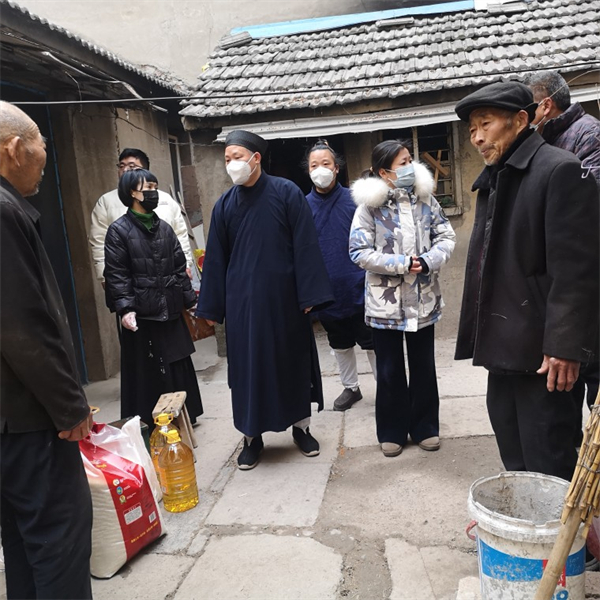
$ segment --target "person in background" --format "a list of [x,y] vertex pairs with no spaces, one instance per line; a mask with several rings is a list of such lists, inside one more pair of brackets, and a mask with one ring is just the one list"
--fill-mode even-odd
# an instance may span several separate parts
[[[600,120],[586,113],[579,102],[571,103],[570,90],[564,78],[557,71],[541,71],[530,76],[526,82],[533,93],[534,101],[538,106],[532,123],[547,143],[575,154],[582,163],[582,167],[588,166],[593,167],[589,172],[600,187]],[[581,365],[579,378],[573,387],[572,394],[577,408],[576,419],[576,447],[581,444],[583,434],[581,430],[583,402],[585,398],[590,409],[594,403],[598,392],[600,380],[600,364],[598,360],[598,339],[595,345],[595,355],[592,361]],[[587,385],[587,398],[585,391]]]
[[92,514],[91,496],[77,442],[88,435],[93,420],[78,376],[74,349],[64,304],[48,257],[40,238],[39,213],[25,198],[37,194],[46,161],[45,143],[36,124],[23,111],[8,103],[0,101],[0,335],[2,341],[0,367],[0,459],[1,533],[6,571],[7,599],[41,598],[48,599],[92,599],[90,569]]
[[366,351],[373,373],[377,373],[371,331],[364,321],[364,271],[352,262],[348,253],[348,243],[350,228],[356,207],[347,188],[343,187],[337,180],[343,160],[325,141],[320,140],[307,151],[305,165],[314,185],[307,198],[314,219],[320,246],[334,294],[335,303],[314,315],[321,323],[327,334],[328,340],[337,360],[344,389],[333,405],[334,410],[345,411],[362,398],[359,383],[356,357],[354,348],[356,344]]
[[197,380],[191,356],[195,349],[182,312],[196,305],[196,296],[186,271],[186,260],[179,241],[171,226],[157,216],[155,210],[159,202],[158,181],[152,173],[144,169],[126,171],[120,178],[118,191],[120,200],[128,211],[108,228],[105,243],[105,292],[108,309],[117,313],[122,325],[121,348],[121,418],[138,415],[153,430],[152,411],[161,394],[185,390],[187,397],[185,402],[192,424],[203,413],[203,409]]
[[597,337],[599,304],[598,274],[599,218],[598,188],[592,177],[582,179],[581,162],[571,153],[550,145],[529,126],[536,113],[533,94],[527,86],[517,81],[487,85],[461,100],[454,109],[461,120],[468,124],[472,145],[479,151],[486,166],[473,185],[477,192],[477,206],[468,254],[455,359],[469,359],[488,370],[487,407],[504,466],[509,471],[533,471],[571,480],[577,457],[573,442],[575,411],[571,390],[578,377],[580,365],[588,362]]
[[[104,283],[104,243],[108,227],[115,221],[126,213],[127,208],[120,200],[117,188],[101,196],[97,202],[92,212],[89,240],[97,277],[100,281]],[[179,205],[169,194],[159,190],[159,202],[154,213],[170,225],[176,233],[186,258],[188,272],[190,276],[193,260],[189,240],[188,230]],[[146,153],[141,150],[133,148],[126,148],[120,153],[117,165],[119,179],[126,171],[140,169],[150,170],[150,162]]]
[[526,83],[533,93],[534,101],[537,107],[532,123],[547,143],[571,152],[577,156],[584,167],[588,164],[595,168],[591,170],[591,174],[600,186],[600,126],[600,121],[591,115],[587,114],[579,102],[572,103],[568,85],[564,78],[556,71],[540,71],[529,76]]
[[333,299],[310,210],[302,191],[290,181],[269,175],[262,170],[261,161],[269,145],[261,136],[242,130],[236,130],[228,134],[225,143],[225,166],[234,184],[217,202],[213,210],[207,243],[202,282],[196,315],[213,323],[225,321],[228,355],[228,381],[232,396],[234,426],[244,434],[244,446],[238,457],[239,469],[248,470],[256,466],[263,448],[262,433],[269,431],[284,431],[292,426],[293,440],[305,456],[318,456],[320,445],[310,431],[311,401],[323,408],[322,384],[317,350],[309,313],[326,307]]
[[[407,144],[396,139],[379,143],[372,151],[372,168],[351,186],[352,197],[358,206],[351,227],[349,247],[351,259],[366,271],[366,289],[365,312],[367,325],[372,328],[377,368],[376,419],[377,433],[383,454],[388,457],[399,456],[409,437],[424,450],[435,451],[440,448],[439,429],[439,397],[435,368],[434,325],[441,317],[443,304],[438,278],[441,267],[449,260],[455,245],[455,234],[442,209],[432,194],[434,187],[433,178],[427,168],[412,160]],[[404,338],[407,346],[409,373],[409,383],[406,376],[403,347]]]

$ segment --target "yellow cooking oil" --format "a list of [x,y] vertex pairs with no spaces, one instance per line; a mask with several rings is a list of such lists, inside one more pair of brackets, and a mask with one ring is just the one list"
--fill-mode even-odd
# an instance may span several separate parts
[[194,464],[194,458],[192,450],[182,442],[179,432],[175,430],[170,430],[165,435],[167,443],[159,456],[159,467],[161,474],[161,485],[163,493],[163,503],[166,510],[175,513],[187,511],[198,504],[199,499]]
[[172,423],[173,419],[172,413],[160,413],[154,420],[156,426],[150,438],[150,450],[152,461],[160,484],[162,487],[160,470],[158,462],[159,457],[163,449],[167,443],[166,438],[166,432],[173,430],[178,431],[177,427]]

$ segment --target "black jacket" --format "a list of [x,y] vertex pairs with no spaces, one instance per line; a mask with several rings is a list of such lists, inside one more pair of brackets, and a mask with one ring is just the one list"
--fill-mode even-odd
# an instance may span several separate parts
[[531,133],[499,169],[495,191],[489,176],[491,169],[485,169],[473,186],[478,192],[475,221],[468,253],[463,298],[455,359],[473,358],[473,363],[498,371],[535,372],[541,365],[544,355],[586,362],[590,360],[598,327],[599,297],[599,206],[598,189],[593,178],[582,179],[581,163],[573,154],[549,145],[536,133]]
[[190,280],[186,273],[186,259],[176,235],[171,226],[155,215],[150,232],[130,211],[113,223],[108,229],[105,242],[105,288],[107,305],[111,311],[121,315],[132,311],[136,312],[137,318],[159,321],[164,321],[179,318],[184,308],[191,308],[196,302],[196,295],[191,286]]
[[40,214],[4,178],[0,178],[0,329],[1,335],[0,386],[0,420],[2,433],[18,433],[54,429],[61,431],[70,430],[86,418],[89,408],[78,378],[74,349],[65,309],[52,268],[36,227]]

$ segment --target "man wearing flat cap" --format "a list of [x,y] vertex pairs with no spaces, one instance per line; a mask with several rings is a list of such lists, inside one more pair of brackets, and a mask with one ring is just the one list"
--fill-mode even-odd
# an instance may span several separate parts
[[267,149],[267,141],[250,132],[238,130],[227,135],[225,146],[226,169],[234,184],[217,202],[213,210],[205,257],[201,290],[196,314],[212,322],[225,322],[228,351],[228,380],[231,391],[235,427],[244,434],[244,447],[238,458],[239,469],[247,470],[256,466],[263,448],[262,432],[283,431],[292,426],[293,440],[305,456],[319,455],[319,444],[309,431],[311,402],[316,402],[322,410],[323,400],[319,361],[308,312],[330,305],[333,299],[310,209],[303,193],[293,182],[266,174],[261,167],[261,160]]
[[472,187],[477,191],[477,206],[467,260],[464,290],[455,359],[473,358],[473,363],[488,369],[487,407],[505,469],[534,471],[571,479],[576,462],[574,420],[575,407],[571,394],[581,363],[589,363],[598,327],[599,215],[598,192],[593,178],[582,179],[581,162],[572,154],[548,144],[529,126],[536,109],[530,89],[521,83],[493,83],[467,96],[455,106],[459,118],[468,123],[471,141],[487,165]]

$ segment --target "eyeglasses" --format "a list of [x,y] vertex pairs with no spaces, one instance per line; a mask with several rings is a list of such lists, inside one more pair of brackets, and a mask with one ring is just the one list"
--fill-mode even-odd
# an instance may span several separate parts
[[117,163],[116,166],[121,170],[138,170],[143,168],[136,163],[130,162],[128,163],[120,162],[122,163]]

